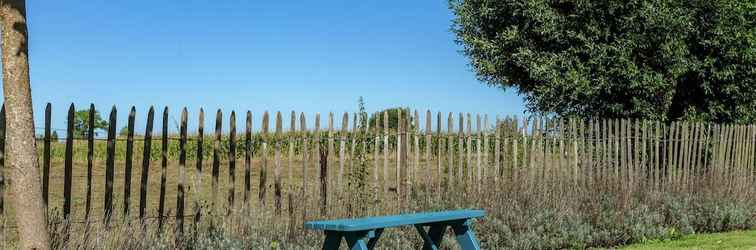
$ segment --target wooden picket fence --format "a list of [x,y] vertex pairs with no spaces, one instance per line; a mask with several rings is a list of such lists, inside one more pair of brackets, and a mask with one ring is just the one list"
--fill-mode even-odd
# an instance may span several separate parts
[[[527,186],[541,185],[546,192],[562,193],[591,187],[612,180],[618,187],[659,191],[684,190],[699,184],[703,175],[718,175],[733,192],[754,187],[756,132],[753,125],[718,124],[695,122],[665,122],[624,119],[583,119],[552,117],[497,117],[491,120],[485,115],[431,113],[400,113],[395,129],[390,129],[388,113],[374,114],[374,123],[370,124],[358,114],[343,113],[339,129],[335,125],[335,114],[328,113],[327,127],[321,127],[321,114],[315,114],[314,124],[308,125],[305,114],[291,112],[289,127],[285,132],[282,112],[263,113],[260,128],[254,127],[252,112],[246,112],[243,135],[238,135],[236,112],[230,112],[225,135],[223,111],[217,110],[213,135],[204,134],[205,111],[199,110],[196,133],[187,131],[190,120],[186,108],[180,110],[178,137],[171,136],[168,107],[163,110],[160,134],[154,133],[155,109],[149,108],[143,135],[135,135],[136,110],[132,107],[129,111],[126,136],[117,136],[117,111],[114,106],[110,112],[106,139],[95,137],[91,118],[86,138],[76,138],[73,124],[75,108],[71,104],[68,113],[63,164],[62,217],[68,220],[100,220],[108,223],[119,215],[127,219],[156,219],[158,227],[163,227],[170,218],[173,226],[183,230],[185,220],[215,213],[222,206],[219,197],[224,197],[227,214],[247,205],[272,206],[277,214],[281,213],[288,197],[289,208],[294,196],[312,203],[321,213],[310,212],[310,217],[327,216],[332,196],[346,191],[347,178],[356,168],[360,146],[368,163],[368,188],[382,203],[411,199],[411,194],[423,191],[444,193],[459,187],[473,192],[515,182]],[[44,202],[52,208],[50,193],[59,190],[59,186],[50,187],[55,163],[51,153],[58,142],[51,138],[51,104],[46,107],[40,164]],[[85,194],[73,194],[74,166],[80,160],[74,157],[74,147],[85,147],[75,141],[86,141]],[[199,192],[208,181],[211,191],[208,203],[212,205],[204,211],[198,194],[188,201],[189,192]],[[104,178],[102,212],[94,211],[96,190],[95,178]],[[5,122],[4,108],[0,117],[0,170],[4,170]],[[95,152],[98,140],[106,141],[105,166],[97,163]],[[6,215],[4,191],[7,181],[0,176],[0,214]],[[152,197],[149,191],[151,178],[159,178],[159,196]],[[153,141],[159,145],[159,167],[153,162]],[[177,160],[168,151],[172,141],[178,141]],[[158,202],[156,214],[151,215],[147,206],[156,198]],[[140,145],[142,154],[141,166],[135,166],[135,153]],[[74,195],[86,199],[81,207],[74,207]],[[85,210],[83,218],[73,218],[73,208]],[[175,180],[175,194],[170,194],[167,180]],[[125,146],[125,156],[117,157],[118,146]],[[175,197],[175,207],[168,208],[168,197]],[[220,172],[227,172],[226,183],[220,183]],[[120,197],[121,211],[116,211],[116,196]],[[137,214],[132,212],[132,202],[138,202]],[[91,104],[89,118],[94,117],[95,107]],[[159,168],[159,176],[150,175],[155,167]],[[122,180],[115,180],[116,172],[121,172]],[[195,165],[187,166],[190,154]],[[133,178],[138,178],[138,186],[132,186]],[[139,197],[129,195],[138,188]],[[104,167],[105,175],[94,174]],[[115,190],[117,181],[124,190]],[[242,168],[237,170],[237,161],[242,162]],[[204,168],[209,161],[210,174]],[[244,174],[238,182],[236,174]]]

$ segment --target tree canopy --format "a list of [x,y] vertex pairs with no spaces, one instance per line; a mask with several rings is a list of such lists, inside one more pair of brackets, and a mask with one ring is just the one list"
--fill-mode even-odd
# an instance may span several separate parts
[[[74,135],[77,137],[88,137],[89,117],[90,112],[88,108],[83,110],[79,110],[75,112],[74,117]],[[100,112],[96,110],[94,117],[94,126],[95,136],[97,136],[97,130],[104,130],[108,128],[108,122],[101,117]]]
[[[399,115],[399,111],[401,111],[403,116],[409,118],[407,119],[412,119],[412,117],[407,115],[411,111],[407,108],[394,107],[396,108],[390,108],[377,112],[370,116],[369,123],[373,127],[378,118],[378,126],[379,130],[384,130],[384,112],[388,112],[388,121],[389,129],[394,130],[398,128]],[[409,123],[409,126],[412,126],[412,123]]]
[[450,0],[450,7],[456,15],[452,29],[480,80],[490,85],[505,88],[513,87],[526,98],[527,108],[534,112],[564,115],[643,118],[662,120],[703,120],[721,122],[756,122],[756,2],[725,0],[678,0],[656,1],[649,0],[597,1],[575,0]]

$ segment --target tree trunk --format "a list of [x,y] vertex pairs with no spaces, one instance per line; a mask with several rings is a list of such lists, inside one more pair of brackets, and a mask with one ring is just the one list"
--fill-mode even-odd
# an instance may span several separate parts
[[20,241],[21,249],[49,249],[49,237],[47,228],[44,204],[42,198],[37,162],[28,61],[28,40],[26,18],[25,0],[1,0],[0,15],[2,19],[2,57],[4,92],[7,116],[7,156],[9,168],[9,177]]

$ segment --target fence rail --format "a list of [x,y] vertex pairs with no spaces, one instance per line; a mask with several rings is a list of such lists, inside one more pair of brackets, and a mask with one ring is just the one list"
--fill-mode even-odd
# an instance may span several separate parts
[[[750,188],[755,179],[756,131],[753,125],[718,124],[694,122],[670,122],[622,119],[582,119],[551,117],[497,117],[490,122],[489,117],[480,115],[425,112],[422,126],[420,112],[400,112],[396,126],[389,126],[389,113],[375,114],[372,125],[366,114],[342,114],[340,131],[334,127],[335,114],[328,113],[327,128],[321,128],[321,115],[316,113],[314,125],[308,125],[304,113],[291,112],[288,130],[284,129],[283,113],[263,113],[259,131],[255,132],[252,113],[246,111],[241,134],[237,134],[236,112],[229,112],[227,134],[222,133],[225,119],[221,110],[216,111],[214,132],[206,135],[204,130],[205,112],[201,109],[197,118],[190,118],[186,109],[181,109],[178,136],[169,136],[169,108],[163,108],[159,138],[153,138],[155,108],[149,108],[144,133],[139,134],[135,125],[137,114],[133,106],[129,111],[126,136],[117,135],[117,110],[114,106],[110,113],[106,139],[94,138],[95,105],[89,107],[88,130],[84,138],[76,137],[73,103],[68,109],[66,136],[62,143],[52,138],[52,104],[47,104],[42,138],[41,165],[43,197],[50,211],[60,205],[49,195],[59,189],[59,170],[63,172],[62,216],[68,220],[101,220],[108,224],[115,217],[134,219],[131,214],[138,210],[138,219],[157,218],[159,227],[163,227],[170,212],[178,228],[183,229],[185,218],[214,214],[231,213],[246,206],[272,207],[277,215],[287,208],[292,213],[292,196],[301,204],[310,204],[327,217],[331,196],[349,192],[356,181],[379,202],[408,200],[419,190],[435,192],[441,195],[456,187],[470,192],[512,184],[544,187],[544,192],[557,194],[612,181],[621,188],[658,190],[687,189],[701,182],[704,175],[718,175],[733,192]],[[0,216],[7,216],[7,180],[0,171]],[[0,118],[0,169],[4,171],[5,112],[3,108]],[[198,120],[196,132],[187,131],[191,119]],[[302,208],[303,218],[319,216]],[[157,199],[157,214],[149,214]],[[73,218],[79,210],[83,210],[83,218]],[[86,201],[74,206],[77,197]],[[131,197],[137,189],[140,195]],[[175,194],[175,203],[169,201]]]

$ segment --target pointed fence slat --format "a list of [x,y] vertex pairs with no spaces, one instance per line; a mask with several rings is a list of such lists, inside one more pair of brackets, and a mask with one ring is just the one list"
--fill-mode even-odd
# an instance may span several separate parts
[[[304,112],[300,113],[300,129],[302,140],[301,146],[302,160],[302,175],[301,194],[302,204],[306,204],[303,208],[303,213],[302,217],[305,222],[307,218],[307,209],[306,209],[308,202],[307,192],[308,188],[308,180],[309,176],[308,171],[308,163],[311,159],[310,160],[309,136],[309,132],[307,128],[306,120]],[[293,180],[291,180],[292,184],[293,186]],[[292,194],[294,191],[292,189]]]
[[390,134],[389,123],[389,115],[388,111],[384,111],[383,114],[383,169],[382,173],[383,191],[384,195],[388,194],[389,188],[388,174],[389,162],[389,138]]
[[[321,216],[325,216],[328,211],[328,188],[329,184],[328,177],[328,167],[329,151],[331,147],[329,147],[324,150],[319,151],[319,158],[320,174],[319,178],[320,182],[320,210]],[[332,122],[329,122],[329,134],[331,134],[332,128]],[[333,118],[332,114],[330,117]],[[332,121],[332,119],[329,120]]]
[[48,102],[45,108],[44,133],[43,159],[42,180],[42,189],[43,201],[45,206],[49,206],[48,200],[49,194],[50,165],[51,151],[51,104]]
[[465,183],[465,178],[464,174],[466,165],[465,151],[464,146],[465,146],[464,123],[464,117],[463,113],[458,113],[458,124],[459,122],[458,131],[459,129],[458,136],[458,143],[457,145],[459,157],[458,158],[457,170],[455,184],[464,186],[466,182]]
[[434,177],[438,178],[438,174],[436,171],[432,171],[433,167],[432,152],[432,114],[430,110],[427,109],[425,119],[425,156],[424,154],[425,166],[422,175],[425,175],[425,179],[424,184],[428,191],[432,185],[432,181]]
[[150,166],[151,158],[152,138],[152,134],[154,118],[154,107],[151,106],[148,112],[146,128],[145,129],[143,151],[143,157],[141,173],[140,186],[140,192],[139,215],[140,221],[144,222],[146,214],[147,195],[148,187],[149,170]]
[[229,140],[228,163],[229,177],[227,185],[228,185],[227,206],[227,213],[231,213],[235,207],[235,195],[236,163],[236,115],[235,111],[232,111],[229,118]]
[[466,170],[465,187],[468,188],[473,184],[474,173],[473,158],[473,144],[472,115],[469,113],[467,113],[466,121],[467,121],[466,133],[465,135],[466,141],[465,146],[466,144],[466,165],[465,163]]
[[356,147],[356,137],[355,135],[358,130],[358,122],[356,113],[353,113],[352,118],[353,116],[352,123],[352,130],[347,132],[346,135],[347,141],[348,139],[347,145],[349,145],[349,150],[347,154],[348,165],[348,169],[346,171],[346,176],[348,177],[353,175],[353,171],[355,171],[354,163],[354,159]]
[[380,135],[380,121],[379,117],[380,113],[373,113],[374,120],[374,124],[372,129],[373,137],[373,161],[374,165],[373,178],[373,189],[374,197],[375,201],[380,200],[381,193],[380,195],[380,165],[379,161],[380,143],[381,140]]
[[497,115],[493,131],[494,135],[494,174],[493,172],[495,186],[498,186],[500,175],[501,177],[501,167],[500,163],[501,153],[501,137],[500,133],[501,121],[499,116]]
[[282,133],[282,117],[281,112],[276,112],[276,121],[274,156],[274,187],[275,209],[275,214],[280,215],[282,211],[282,179],[281,173],[282,169],[281,160],[281,152],[282,146],[281,141],[283,140]]
[[131,191],[131,183],[133,162],[134,142],[134,133],[136,110],[133,105],[129,113],[127,124],[127,137],[126,146],[125,167],[124,176],[123,211],[123,218],[127,219],[129,214]]
[[454,175],[455,171],[454,158],[454,132],[453,123],[454,125],[453,117],[453,113],[449,112],[447,120],[447,135],[446,144],[448,152],[447,157],[447,172],[446,189],[449,190],[450,186],[454,184]]
[[[0,214],[5,220],[5,199],[4,201],[5,185],[6,181],[5,180],[5,157],[6,135],[6,111],[4,103],[0,109]],[[1,223],[4,231],[5,227],[4,223]]]
[[441,112],[437,112],[436,118],[437,118],[436,134],[437,140],[437,152],[436,179],[434,185],[436,193],[440,195],[441,189],[441,185],[443,177],[443,152],[445,148],[443,143],[442,132],[442,116]]
[[296,117],[297,115],[295,111],[291,111],[290,118],[290,123],[288,139],[288,146],[287,169],[287,189],[289,193],[293,192],[294,186],[293,173],[295,153],[296,135]]
[[194,177],[193,183],[194,197],[194,226],[196,227],[200,220],[202,215],[202,209],[200,199],[201,199],[200,194],[202,194],[203,172],[204,148],[204,130],[205,116],[204,109],[200,107],[198,118],[198,125],[197,134],[195,138],[197,146],[196,153],[196,161]]
[[168,130],[169,108],[165,107],[163,114],[162,121],[161,148],[161,168],[159,201],[158,210],[158,230],[161,230],[163,225],[164,219],[165,208],[166,188],[166,180],[168,160]]
[[64,219],[68,220],[70,217],[72,197],[71,198],[72,192],[72,183],[73,159],[74,135],[75,109],[74,104],[71,104],[68,111],[67,124],[67,128],[66,147],[65,151],[64,174],[64,188],[63,197],[64,195],[63,213]]
[[[85,219],[89,221],[91,209],[92,193],[93,169],[94,153],[94,140],[95,134],[94,130],[95,124],[95,118],[96,112],[94,104],[90,104],[88,125],[87,128],[87,181],[86,183],[87,187],[86,191],[85,212]],[[48,178],[49,178],[49,173],[47,174]]]
[[267,187],[267,169],[268,161],[267,163],[268,155],[268,144],[269,118],[269,114],[266,110],[263,115],[262,126],[262,138],[261,157],[260,180],[258,192],[259,205],[264,207],[265,202]]
[[476,114],[476,132],[474,136],[475,138],[475,155],[476,161],[475,174],[476,192],[480,192],[482,177],[482,156],[481,152],[482,146],[482,131],[481,118],[480,114]]
[[407,152],[409,151],[408,142],[406,122],[407,122],[409,114],[409,109],[404,112],[400,109],[399,114],[397,136],[399,139],[397,143],[399,145],[397,148],[397,158],[396,181],[396,188],[397,198],[400,202],[404,199],[403,192],[406,190],[402,186],[404,183],[403,179],[406,175],[402,175],[403,171],[407,172],[406,171],[408,163],[407,160]]
[[346,145],[348,129],[349,115],[346,111],[343,115],[342,120],[341,131],[339,141],[340,139],[339,148],[339,171],[337,177],[337,187],[336,189],[340,194],[343,190],[343,177],[345,173],[346,153]]
[[187,109],[184,107],[181,113],[179,133],[180,133],[179,148],[179,159],[177,184],[176,217],[176,228],[180,236],[184,229],[184,210],[185,202],[186,162],[187,124],[188,118]]
[[[321,114],[316,112],[314,124],[315,128],[314,132],[315,134],[313,153],[311,159],[316,162],[319,162],[319,158],[322,151],[324,151],[322,147],[321,134]],[[315,177],[318,178],[322,175],[320,172],[319,164],[315,164],[316,169],[319,175]],[[322,190],[320,190],[320,185],[315,185],[319,188],[317,189],[322,195]],[[307,211],[305,206],[304,212]]]
[[110,115],[108,130],[107,143],[106,172],[105,181],[105,191],[104,208],[105,224],[109,223],[112,215],[113,207],[113,188],[115,160],[116,140],[116,131],[117,111],[115,106],[113,106]]
[[247,111],[246,115],[245,132],[245,139],[244,146],[245,144],[244,152],[245,150],[244,171],[244,189],[243,198],[244,204],[246,207],[249,203],[249,196],[251,189],[251,179],[252,159],[253,155],[252,148],[252,139],[253,117],[251,111]]
[[216,214],[218,207],[219,185],[220,163],[220,151],[222,136],[222,122],[223,117],[222,110],[218,109],[216,112],[215,128],[213,146],[213,154],[211,174],[212,175],[211,186],[212,191],[211,212]]

